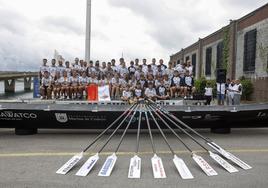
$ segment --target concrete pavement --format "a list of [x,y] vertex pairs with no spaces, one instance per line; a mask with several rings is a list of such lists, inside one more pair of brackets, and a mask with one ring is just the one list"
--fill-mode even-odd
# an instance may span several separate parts
[[[185,135],[181,135],[192,148],[200,153],[218,173],[218,176],[210,177],[206,176],[193,161],[188,153],[172,134],[167,133],[168,139],[174,149],[185,161],[195,178],[192,180],[182,180],[173,164],[171,155],[166,144],[158,133],[154,133],[156,148],[163,161],[167,177],[166,179],[154,179],[153,177],[150,158],[152,157],[152,152],[149,138],[147,132],[141,133],[140,148],[140,156],[142,160],[142,170],[141,179],[127,179],[129,161],[135,151],[136,137],[136,133],[128,133],[125,138],[120,148],[116,165],[110,177],[98,177],[97,175],[102,165],[106,158],[115,148],[121,135],[117,134],[111,141],[107,147],[94,168],[87,177],[77,177],[74,175],[88,157],[85,157],[79,165],[66,175],[56,175],[56,170],[68,160],[73,154],[82,150],[97,134],[90,131],[80,130],[41,130],[39,134],[28,136],[15,136],[13,130],[3,129],[0,132],[0,187],[100,187],[104,188],[131,187],[205,187],[267,187],[268,180],[267,176],[268,172],[267,164],[268,158],[268,138],[267,140],[268,129],[241,129],[233,130],[231,134],[224,135],[214,134],[202,129],[201,133],[210,138],[223,147],[229,150],[252,166],[253,169],[245,171],[238,167],[239,173],[230,174],[212,161],[206,153],[189,139]],[[96,152],[100,146],[105,140],[107,136],[89,150],[88,156],[92,153]]]

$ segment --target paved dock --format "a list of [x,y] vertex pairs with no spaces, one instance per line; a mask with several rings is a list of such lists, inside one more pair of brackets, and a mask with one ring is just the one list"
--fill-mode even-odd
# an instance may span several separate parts
[[[268,129],[234,129],[231,134],[223,135],[210,133],[208,130],[201,130],[202,134],[214,140],[218,144],[232,152],[254,168],[246,171],[238,167],[239,173],[230,174],[212,161],[204,151],[184,135],[182,135],[190,146],[208,161],[214,169],[218,172],[219,176],[210,177],[206,176],[193,161],[183,146],[176,140],[175,136],[167,133],[168,138],[172,146],[179,156],[183,158],[189,167],[195,178],[192,180],[182,180],[175,168],[172,161],[172,156],[160,134],[154,133],[156,148],[163,161],[167,177],[166,179],[154,179],[153,177],[150,159],[152,156],[152,151],[149,138],[147,132],[141,133],[140,148],[140,156],[142,159],[142,170],[141,179],[127,179],[129,161],[135,150],[136,134],[132,132],[127,134],[118,153],[118,159],[115,167],[110,177],[98,177],[97,175],[105,159],[115,148],[120,138],[120,134],[116,135],[107,147],[94,168],[87,177],[77,177],[74,175],[81,165],[79,165],[66,175],[59,175],[54,172],[74,154],[82,150],[97,134],[91,131],[75,130],[40,130],[38,135],[24,136],[18,136],[14,135],[14,131],[9,129],[0,129],[0,188],[11,187],[36,187],[40,188],[45,187],[89,187],[100,188],[137,187],[141,188],[158,187],[172,188],[177,187],[233,187],[267,187],[268,180],[267,176],[268,172],[268,141],[267,137],[268,133]],[[106,136],[86,154],[89,156],[92,153],[96,152],[99,147],[105,140]],[[86,157],[82,162],[86,161]]]

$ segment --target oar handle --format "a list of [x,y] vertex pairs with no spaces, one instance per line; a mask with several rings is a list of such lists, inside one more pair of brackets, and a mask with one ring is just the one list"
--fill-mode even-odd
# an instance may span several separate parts
[[135,116],[137,111],[137,108],[136,108],[133,114],[126,127],[121,137],[118,145],[114,153],[118,153],[117,152],[119,149],[125,135],[129,127],[132,122],[132,121]]
[[[101,152],[112,138],[117,131],[129,116],[132,112],[134,110],[132,110],[130,111],[129,111],[125,117],[117,127],[112,133],[101,148],[100,149],[98,152],[99,154]],[[135,106],[135,108],[133,109],[135,109],[134,112],[135,113],[137,109],[137,106]]]
[[139,111],[139,118],[138,122],[137,137],[136,150],[136,154],[137,154],[139,150],[139,146],[140,132],[141,121],[142,115],[142,111]]
[[155,146],[154,143],[151,129],[150,124],[148,117],[147,111],[145,111],[145,116],[148,129],[149,134],[152,147],[153,153],[156,154]]
[[173,155],[175,155],[175,153],[168,141],[165,135],[161,129],[159,125],[151,111],[147,105],[146,108],[147,108],[150,115],[158,128],[158,129],[160,132],[164,140],[168,146]]
[[[183,140],[169,125],[168,124],[158,113],[154,112],[157,116],[168,128],[179,140],[184,146],[188,151],[192,152],[192,151]],[[153,110],[153,109],[150,105],[149,108]]]
[[125,111],[115,120],[101,133],[96,137],[95,138],[83,151],[84,152],[85,152],[94,144],[109,130],[112,126],[116,123],[125,115],[133,110],[133,107],[134,109],[137,105],[138,104],[133,104],[130,108]]
[[198,140],[185,130],[176,123],[165,114],[161,112],[161,111],[156,108],[158,110],[156,111],[162,114],[162,115],[174,125],[178,128],[189,137],[197,144],[205,150],[208,151],[208,149],[201,144]]
[[147,100],[151,103],[157,108],[165,114],[170,116],[171,117],[187,129],[189,130],[201,138],[205,141],[208,142],[212,142],[212,140],[208,138],[206,138],[190,127],[190,126],[183,122],[174,115],[165,109],[156,104],[155,102],[149,99]]

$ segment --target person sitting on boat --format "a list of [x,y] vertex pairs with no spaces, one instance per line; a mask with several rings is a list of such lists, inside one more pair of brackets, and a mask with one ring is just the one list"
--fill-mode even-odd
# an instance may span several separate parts
[[134,92],[134,100],[137,101],[143,98],[143,90],[142,90],[140,82],[137,82]]
[[162,80],[159,87],[158,86],[156,90],[157,96],[156,95],[157,99],[164,100],[166,100],[170,98],[168,94],[168,91],[166,87],[165,88],[164,80]]
[[139,81],[141,85],[141,88],[145,90],[145,88],[149,87],[148,86],[148,83],[144,75],[145,74],[141,74],[141,77]]
[[127,84],[123,91],[122,95],[121,100],[131,102],[131,101],[133,98],[132,91],[130,91],[130,88],[128,84]]
[[150,98],[148,99],[155,100],[157,98],[156,89],[155,89],[153,84],[151,83],[149,83],[148,86],[149,87],[145,89],[145,97]]
[[120,87],[119,78],[120,78],[119,73],[115,73],[117,74],[114,74],[114,76],[111,80],[110,82],[112,90],[111,91],[111,97],[114,98],[118,98],[119,96],[120,91]]
[[181,79],[180,75],[179,77],[179,73],[176,69],[174,72],[174,75],[172,79],[171,80],[172,84],[171,82],[171,97],[176,97],[181,96],[184,91],[184,89],[182,85],[183,85],[183,79]]
[[71,99],[75,99],[79,96],[78,95],[79,79],[78,74],[76,70],[74,70],[72,71],[72,75],[69,79],[70,85],[70,97]]
[[40,91],[41,95],[41,99],[51,99],[51,94],[52,90],[51,85],[51,76],[50,78],[49,73],[48,71],[44,71],[44,74],[41,81]]
[[155,88],[155,84],[154,77],[152,74],[149,74],[147,78],[147,86],[146,86],[147,88],[148,84],[152,83]]
[[129,86],[130,86],[130,90],[133,91],[134,91],[137,83],[137,80],[135,79],[135,75],[133,74],[129,76],[131,76],[131,77],[128,82]]
[[82,99],[84,95],[84,90],[87,96],[87,88],[89,83],[89,79],[86,74],[86,71],[85,71],[81,74],[83,75],[79,77],[79,88],[78,86],[79,94],[80,94],[79,99]]
[[119,91],[120,92],[119,95],[122,96],[122,94],[128,84],[128,74],[126,73],[125,72],[121,78],[119,78],[119,82],[120,86]]
[[162,78],[161,76],[157,75],[155,76],[155,80],[154,84],[156,88],[160,86]]
[[52,86],[52,90],[54,95],[54,99],[59,99],[60,97],[61,83],[61,79],[60,72],[57,72],[55,76],[53,77],[55,78],[51,78],[52,80],[51,84]]
[[66,71],[64,71],[63,75],[60,79],[59,81],[61,86],[61,95],[63,100],[63,98],[65,99],[69,99],[70,93],[70,84],[69,80],[70,81],[68,76],[68,72]]
[[187,69],[186,73],[186,77],[185,75],[184,80],[186,88],[185,90],[186,94],[184,98],[186,99],[188,95],[189,97],[190,95],[191,100],[193,97],[193,95],[195,91],[194,82],[194,80],[192,76],[191,76],[189,71]]
[[169,95],[170,97],[171,91],[171,82],[172,84],[171,79],[169,79],[168,75],[164,74],[166,75],[163,75],[163,79],[164,87],[165,87],[167,91],[167,95]]

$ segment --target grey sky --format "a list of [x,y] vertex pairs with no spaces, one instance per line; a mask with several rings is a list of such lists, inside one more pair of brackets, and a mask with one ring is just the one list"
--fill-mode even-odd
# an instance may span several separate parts
[[[152,57],[162,58],[167,62],[170,55],[178,51],[182,48],[192,43],[197,41],[199,37],[203,37],[228,24],[229,19],[236,19],[246,14],[267,3],[265,0],[258,0],[254,1],[246,0],[201,0],[197,1],[191,0],[186,1],[176,0],[92,0],[92,58],[95,60],[108,61],[113,58],[117,59],[121,57],[122,53],[127,61],[136,58],[147,58],[150,62]],[[85,36],[85,30],[86,0],[74,1],[76,0],[48,0],[44,1],[24,0],[0,0],[0,70],[37,70],[43,57],[52,58],[55,49],[67,59],[71,61],[77,56],[81,58],[84,58]]]

